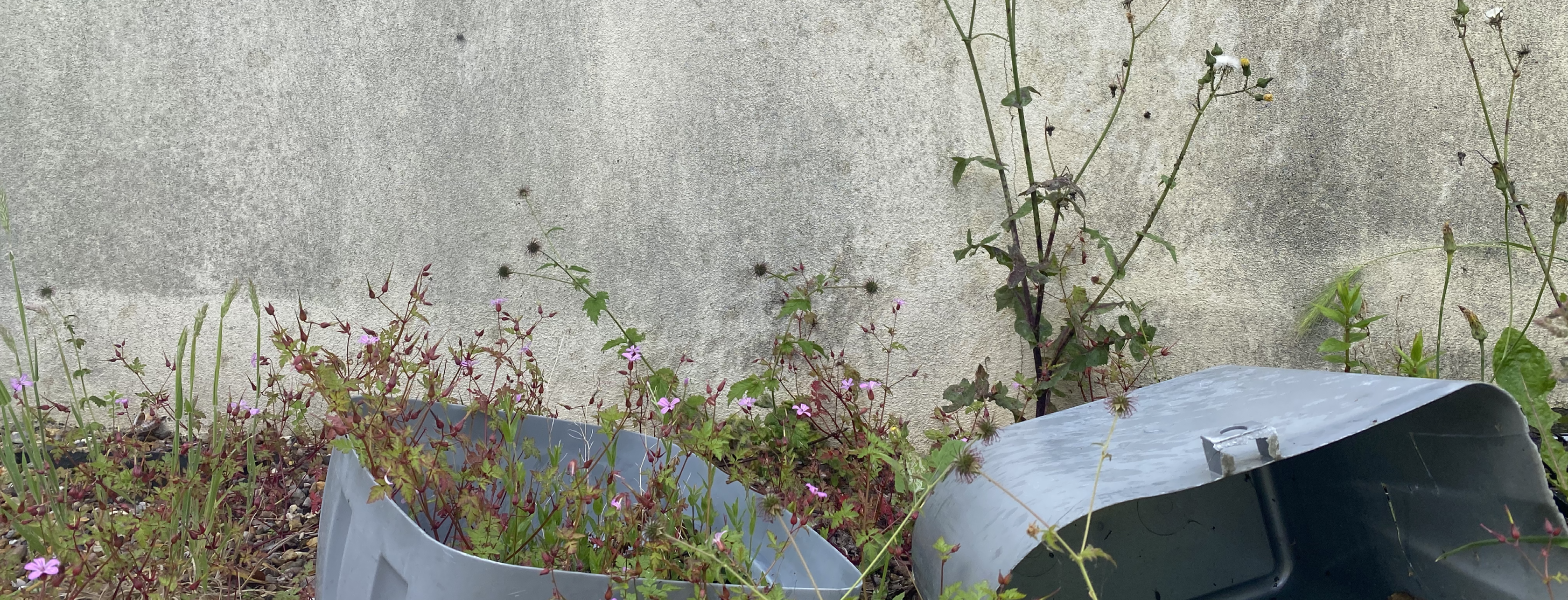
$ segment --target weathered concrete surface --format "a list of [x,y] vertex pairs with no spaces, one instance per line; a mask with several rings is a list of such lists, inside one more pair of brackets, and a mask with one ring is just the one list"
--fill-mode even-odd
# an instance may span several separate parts
[[[666,363],[683,352],[698,360],[688,374],[732,378],[768,347],[778,287],[749,275],[754,262],[837,269],[851,284],[875,278],[883,292],[872,299],[845,289],[825,314],[830,333],[875,358],[854,322],[884,316],[894,297],[909,301],[899,327],[923,376],[895,398],[909,415],[929,412],[943,388],[989,357],[993,373],[1012,371],[1023,352],[989,297],[1000,273],[976,260],[955,264],[951,254],[966,228],[986,231],[1001,215],[995,183],[979,172],[956,189],[947,184],[950,155],[983,153],[986,143],[967,63],[940,2],[798,0],[745,4],[692,0],[556,2],[76,2],[30,0],[0,5],[0,184],[10,195],[25,296],[48,284],[81,318],[94,361],[119,339],[156,364],[200,302],[215,301],[232,278],[254,278],[266,298],[356,319],[379,314],[363,297],[364,280],[390,271],[406,282],[426,261],[435,263],[437,324],[458,333],[488,321],[486,301],[498,296],[563,310],[538,343],[562,400],[579,399],[606,378],[616,359],[597,350],[611,330],[587,325],[571,292],[549,282],[495,276],[500,264],[531,270],[525,246],[539,232],[515,191],[529,185],[568,258],[592,269],[625,321],[652,333],[649,356]],[[1168,376],[1222,363],[1312,367],[1324,328],[1298,340],[1294,318],[1323,282],[1344,268],[1393,251],[1434,244],[1442,221],[1452,218],[1463,242],[1500,238],[1500,205],[1478,155],[1491,155],[1445,1],[1389,2],[1176,0],[1144,40],[1125,113],[1087,177],[1090,217],[1125,248],[1179,147],[1202,51],[1217,41],[1277,78],[1271,105],[1237,97],[1214,107],[1156,230],[1179,247],[1179,265],[1154,247],[1135,260],[1125,292],[1144,301],[1174,353],[1158,370]],[[1068,165],[1081,161],[1113,103],[1107,89],[1128,38],[1118,3],[1051,0],[1024,6],[1025,82],[1044,93],[1029,109],[1059,126],[1051,150]],[[1515,119],[1514,172],[1544,234],[1549,193],[1568,186],[1567,16],[1553,0],[1512,3],[1508,15],[1514,38],[1532,47]],[[1442,255],[1430,251],[1368,269],[1372,308],[1399,313],[1401,334],[1433,326]],[[1450,300],[1475,305],[1494,332],[1506,321],[1502,254],[1462,254]],[[1474,347],[1454,312],[1448,337],[1458,375],[1475,369]],[[1519,255],[1521,302],[1535,290],[1529,258]],[[1002,48],[990,38],[979,41],[983,60],[996,67]],[[1482,62],[1488,86],[1506,82],[1499,62]],[[986,73],[993,101],[1006,90],[994,68]],[[1389,320],[1375,351],[1384,359],[1395,328]],[[1496,39],[1480,34],[1477,49],[1492,57]],[[249,346],[251,322],[229,332]],[[236,367],[249,351],[228,349]]]

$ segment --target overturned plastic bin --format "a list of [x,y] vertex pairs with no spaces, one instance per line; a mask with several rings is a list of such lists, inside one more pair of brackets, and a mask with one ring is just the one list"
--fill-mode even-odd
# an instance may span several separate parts
[[[1508,528],[1505,506],[1526,533],[1542,534],[1546,521],[1563,526],[1521,411],[1511,397],[1494,386],[1478,383],[1263,368],[1217,367],[1135,391],[1136,412],[1118,423],[1100,479],[1087,541],[1115,559],[1090,562],[1090,573],[1101,599],[1178,600],[1316,599],[1383,600],[1403,593],[1422,600],[1547,598],[1547,591],[1522,554],[1509,547],[1484,547],[1436,561],[1443,552],[1490,536],[1480,525]],[[990,447],[976,444],[986,476],[969,482],[951,476],[936,488],[914,528],[915,572],[923,598],[938,598],[940,584],[987,582],[996,587],[999,575],[1012,572],[1008,585],[1032,597],[1066,600],[1088,597],[1081,572],[1066,556],[1050,551],[1025,532],[1036,520],[1018,501],[1025,502],[1075,548],[1082,540],[1099,451],[1112,417],[1104,407],[1093,403],[1007,427]],[[940,538],[961,546],[944,566],[931,546]],[[1525,549],[1538,562],[1538,546]]]
[[[324,600],[549,600],[558,593],[567,600],[603,600],[612,586],[609,577],[600,574],[555,570],[545,574],[542,569],[501,563],[466,554],[441,543],[428,534],[428,525],[411,520],[402,501],[385,500],[367,503],[374,480],[353,454],[335,450],[331,457],[323,499],[317,565],[317,598]],[[755,557],[750,574],[756,581],[774,583],[790,600],[835,600],[857,589],[858,569],[809,527],[795,532],[791,543],[777,548],[769,547],[769,532],[779,540],[792,539],[786,532],[790,518],[787,512],[780,518],[756,519],[754,530],[743,523],[733,526]],[[530,439],[538,449],[561,446],[561,461],[592,458],[609,440],[593,425],[530,415],[519,423],[517,444]],[[594,471],[612,468],[626,474],[642,474],[648,450],[663,449],[657,438],[623,430],[617,437],[617,459],[614,465],[595,465]],[[711,493],[716,505],[756,506],[757,495],[719,472]],[[679,452],[662,460],[686,460],[681,483],[687,486],[706,485],[707,465],[701,458]],[[688,582],[662,581],[673,588],[666,600],[684,600],[696,596]],[[454,422],[463,416],[464,407],[443,405],[432,408],[443,421]],[[490,428],[481,415],[472,415],[464,426],[469,435],[486,435]],[[746,597],[743,586],[708,584],[707,598],[718,598],[726,586],[733,597]],[[639,476],[620,477],[623,486],[642,482]],[[526,460],[530,469],[542,468],[542,458]],[[722,510],[717,527],[731,527]]]

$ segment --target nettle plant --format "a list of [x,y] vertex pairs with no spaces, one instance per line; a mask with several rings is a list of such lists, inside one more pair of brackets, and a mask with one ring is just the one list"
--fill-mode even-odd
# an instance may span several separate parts
[[[1029,346],[1033,369],[1012,379],[1018,386],[1012,395],[1000,381],[992,385],[982,368],[974,381],[965,380],[946,391],[949,414],[987,401],[1011,413],[1015,420],[1023,420],[1026,403],[1036,401],[1035,417],[1053,411],[1052,394],[1078,393],[1084,401],[1125,393],[1143,369],[1139,365],[1169,351],[1153,343],[1156,328],[1144,319],[1142,303],[1122,295],[1116,285],[1126,277],[1128,264],[1146,240],[1163,246],[1175,261],[1175,248],[1152,230],[1174,188],[1200,122],[1215,101],[1234,96],[1272,102],[1271,77],[1255,77],[1250,59],[1227,53],[1218,45],[1203,53],[1195,78],[1192,117],[1170,170],[1161,176],[1159,190],[1143,224],[1124,251],[1117,252],[1111,234],[1091,227],[1083,210],[1089,171],[1120,112],[1133,79],[1138,43],[1162,14],[1168,2],[1140,25],[1130,0],[1121,1],[1130,41],[1117,78],[1108,86],[1116,101],[1094,144],[1076,168],[1053,155],[1050,144],[1055,128],[1046,117],[1031,129],[1035,88],[1025,85],[1019,61],[1018,1],[1002,0],[1003,33],[982,32],[976,23],[980,0],[972,0],[966,16],[955,9],[953,0],[942,1],[968,57],[990,146],[988,154],[953,157],[952,184],[958,186],[972,165],[992,169],[998,177],[1004,217],[996,230],[976,241],[972,230],[954,255],[958,261],[981,253],[1007,270],[1006,280],[995,290],[996,309],[1012,313],[1015,331]],[[976,45],[994,40],[1007,48],[1003,96],[998,103],[1018,145],[1001,143],[1008,136],[994,112]],[[1006,156],[1020,156],[1022,165],[1008,165]],[[1104,264],[1090,258],[1103,255]]]

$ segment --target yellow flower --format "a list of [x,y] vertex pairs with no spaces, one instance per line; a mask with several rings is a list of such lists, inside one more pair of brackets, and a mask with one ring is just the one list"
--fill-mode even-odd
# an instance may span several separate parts
[[1269,93],[1263,95],[1263,100],[1267,102],[1271,102],[1274,98],[1273,94]]
[[1250,60],[1246,58],[1240,58],[1240,64],[1243,68],[1250,67]]

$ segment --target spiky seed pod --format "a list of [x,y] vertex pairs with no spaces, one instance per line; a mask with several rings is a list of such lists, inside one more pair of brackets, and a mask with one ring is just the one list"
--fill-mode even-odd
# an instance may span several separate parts
[[971,483],[981,474],[983,465],[983,458],[970,447],[965,447],[954,461],[954,469],[960,479],[966,483]]

